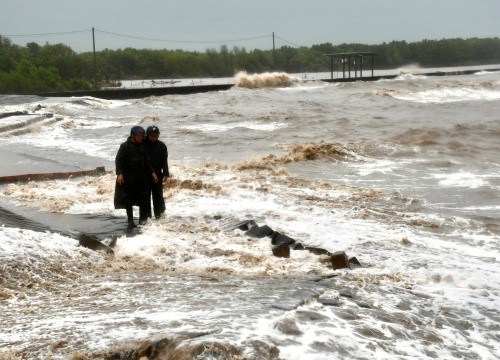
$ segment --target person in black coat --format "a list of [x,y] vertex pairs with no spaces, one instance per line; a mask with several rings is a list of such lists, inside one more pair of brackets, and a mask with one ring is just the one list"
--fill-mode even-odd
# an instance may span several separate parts
[[139,126],[134,126],[131,130],[131,134],[127,140],[121,144],[115,160],[117,178],[116,182],[114,202],[115,209],[126,209],[129,228],[134,226],[132,206],[139,206],[140,215],[139,218],[139,224],[144,224],[147,219],[148,182],[150,178],[153,183],[158,181],[157,177],[151,165],[150,159],[147,155],[146,149],[143,140],[145,133],[143,128]]
[[152,217],[151,210],[151,195],[153,200],[153,206],[155,218],[159,219],[166,209],[163,194],[163,186],[162,182],[164,177],[169,177],[168,158],[168,153],[167,146],[161,141],[159,139],[160,132],[157,126],[151,126],[147,128],[146,134],[145,145],[150,158],[151,164],[157,177],[158,181],[154,182],[150,178],[148,192],[148,217]]

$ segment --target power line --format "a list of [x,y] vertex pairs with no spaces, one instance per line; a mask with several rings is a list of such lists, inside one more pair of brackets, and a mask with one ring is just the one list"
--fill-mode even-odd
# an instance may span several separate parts
[[284,42],[296,47],[300,48],[302,46],[293,43],[276,35],[276,39],[277,38],[283,41]]
[[[284,39],[280,37],[277,36],[275,37],[289,44],[298,48],[302,47],[298,45]],[[319,53],[317,54],[323,55],[323,53],[317,50],[312,48],[311,46],[310,49],[314,52]]]
[[179,40],[163,39],[143,37],[117,33],[105,31],[104,30],[94,29],[98,32],[110,35],[127,38],[142,40],[162,42],[181,43],[215,43],[234,42],[245,41],[270,37],[272,35],[265,35],[252,37],[235,39],[223,40],[205,40],[207,41],[199,40]]
[[26,37],[45,36],[53,36],[69,34],[74,34],[79,33],[90,32],[90,30],[86,29],[88,30],[81,30],[73,31],[61,32],[49,33],[29,34],[19,34],[7,35],[3,35],[6,37]]
[[[250,37],[233,39],[217,40],[182,40],[164,39],[130,35],[126,34],[112,32],[104,30],[96,29],[94,31],[104,34],[118,37],[141,40],[150,41],[160,42],[181,43],[203,44],[204,43],[225,43],[246,41],[267,38],[272,37],[273,34]],[[87,33],[93,31],[89,29],[82,30],[59,32],[46,33],[24,34],[17,34],[3,35],[6,37],[36,37],[49,36],[70,35],[74,34]],[[300,48],[301,46],[276,35],[275,37],[286,43],[295,47]]]
[[[246,41],[258,39],[267,38],[272,35],[264,35],[252,37],[234,39],[218,40],[180,40],[164,39],[154,38],[124,34],[106,31],[105,30],[95,29],[95,31],[105,34],[114,36],[134,39],[152,41],[162,42],[181,43],[216,43],[233,42]],[[76,31],[57,32],[49,33],[23,34],[13,34],[3,35],[6,37],[31,37],[48,36],[52,36],[72,34],[91,32],[91,30],[78,30]]]

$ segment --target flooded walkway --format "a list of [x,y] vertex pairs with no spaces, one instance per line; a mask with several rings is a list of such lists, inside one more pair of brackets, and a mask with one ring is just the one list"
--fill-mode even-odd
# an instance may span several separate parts
[[[65,287],[51,293],[50,297],[42,294],[32,294],[18,300],[16,308],[2,307],[3,321],[0,325],[0,333],[4,334],[0,340],[0,347],[16,348],[35,357],[48,353],[47,349],[52,349],[53,358],[76,351],[89,355],[97,349],[103,350],[114,345],[117,352],[130,346],[130,341],[150,339],[185,337],[190,334],[198,334],[195,338],[184,340],[181,347],[190,347],[201,341],[236,345],[241,353],[245,353],[251,358],[251,354],[263,350],[267,352],[266,358],[274,358],[270,349],[275,347],[263,333],[273,329],[275,320],[309,301],[316,301],[326,285],[306,278],[256,277],[249,278],[228,276],[224,277],[184,275],[180,274],[160,275],[138,273],[121,274],[99,276],[86,276]],[[300,335],[297,327],[293,321],[282,324],[282,332]],[[314,323],[325,321],[325,316],[309,311],[302,315]],[[284,342],[292,344],[295,340],[291,337]]]

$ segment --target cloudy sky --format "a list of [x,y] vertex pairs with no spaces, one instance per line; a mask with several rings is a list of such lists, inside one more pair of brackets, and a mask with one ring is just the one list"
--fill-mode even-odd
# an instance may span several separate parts
[[[130,47],[141,48],[159,48],[193,50],[217,49],[222,45],[266,49],[272,48],[272,32],[276,33],[276,46],[289,45],[307,46],[328,42],[335,44],[354,42],[372,44],[395,40],[418,41],[424,39],[436,39],[460,37],[500,37],[500,0],[270,0],[55,0],[0,0],[0,35],[7,36],[15,43],[22,45],[34,41],[42,44],[63,42],[79,52],[92,51],[92,27],[96,28],[96,50]],[[72,32],[65,34],[52,34],[61,32]]]

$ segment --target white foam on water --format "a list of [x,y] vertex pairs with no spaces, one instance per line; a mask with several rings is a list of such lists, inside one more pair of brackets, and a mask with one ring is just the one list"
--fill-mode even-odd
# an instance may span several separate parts
[[500,210],[500,205],[496,205],[498,206],[473,206],[463,207],[460,209],[467,210]]
[[68,108],[82,109],[88,109],[89,107],[95,109],[113,109],[131,104],[127,101],[119,100],[108,100],[87,96],[84,97],[72,97],[64,103],[64,106]]
[[[24,103],[26,104],[5,105],[0,105],[0,113],[14,112],[21,111],[28,111],[28,112],[35,106],[31,103],[27,103],[29,104]],[[6,119],[5,117],[4,119],[0,119],[2,121]]]
[[431,176],[439,180],[439,185],[445,187],[464,187],[474,189],[483,186],[489,186],[490,184],[489,180],[491,177],[491,175],[485,174],[476,174],[469,172],[464,171],[460,172],[443,174],[442,173],[436,174],[431,174]]
[[73,239],[58,234],[47,232],[43,233],[20,229],[6,227],[2,226],[0,229],[0,257],[3,261],[24,262],[29,262],[33,257],[45,262],[56,261],[60,258],[68,260],[76,261],[84,256],[93,258],[96,262],[102,260],[102,257],[93,251],[83,248],[77,248],[78,242]]
[[113,191],[115,178],[115,174],[110,174],[100,177],[92,177],[75,179],[61,180],[54,183],[50,182],[30,182],[21,186],[14,184],[9,184],[2,190],[2,194],[9,197],[22,204],[35,207],[45,212],[60,212],[76,214],[91,213],[109,213],[114,211],[112,201],[110,201]]
[[[213,217],[218,214],[235,222],[245,219],[250,213],[261,225],[266,224],[306,244],[321,246],[332,251],[348,248],[356,243],[359,238],[377,238],[378,234],[387,234],[393,232],[381,224],[350,218],[349,212],[317,209],[310,210],[308,205],[294,199],[306,198],[313,193],[309,190],[294,189],[291,193],[289,189],[272,183],[246,182],[245,188],[240,187],[240,180],[233,174],[222,171],[203,176],[191,174],[206,183],[221,186],[216,195],[209,190],[174,192],[166,203],[177,204],[168,208],[165,221],[152,222],[144,228],[144,234],[131,238],[120,239],[117,251],[124,256],[154,257],[158,263],[168,264],[184,271],[204,272],[209,268],[218,268],[242,274],[260,274],[264,271],[281,273],[285,269],[302,273],[328,271],[317,260],[315,255],[304,252],[293,252],[291,261],[285,262],[272,256],[269,240],[248,243],[247,238],[240,232],[225,232]],[[113,173],[99,178],[77,179],[19,185],[11,184],[2,193],[27,205],[50,211],[73,213],[84,212],[116,212],[111,208],[115,179]],[[333,202],[350,198],[350,192],[334,190],[323,191],[323,198]],[[212,246],[235,256],[220,256],[209,260],[204,253]],[[259,192],[261,186],[272,186],[279,194]],[[172,249],[177,249],[176,254],[185,254],[180,258],[173,257]],[[182,229],[186,229],[187,234],[182,234]],[[180,219],[173,222],[168,219]]]
[[[141,228],[143,233],[132,238],[120,237],[115,248],[117,266],[136,266],[187,274],[212,275],[220,274],[296,276],[310,274],[329,274],[333,272],[314,255],[303,251],[292,251],[290,259],[274,258],[271,252],[269,239],[250,239],[239,230],[226,230],[223,219],[233,223],[251,216],[260,224],[265,224],[305,244],[323,247],[331,251],[344,250],[351,256],[356,256],[366,267],[351,274],[343,270],[337,271],[340,276],[336,286],[321,295],[340,299],[342,306],[338,309],[324,307],[314,300],[279,316],[292,318],[301,333],[293,336],[293,341],[276,327],[281,317],[271,317],[248,324],[244,318],[232,321],[224,336],[241,341],[262,337],[284,344],[279,348],[283,357],[300,359],[305,356],[321,359],[341,348],[355,357],[364,356],[369,343],[394,339],[386,324],[373,313],[389,314],[402,312],[397,308],[398,303],[407,300],[416,305],[405,316],[422,317],[417,313],[421,307],[439,314],[440,307],[457,311],[465,301],[475,311],[483,307],[494,310],[499,296],[500,280],[494,278],[498,270],[499,257],[487,249],[451,241],[395,223],[387,224],[357,217],[356,202],[350,205],[349,200],[353,195],[349,188],[336,189],[285,185],[284,178],[213,168],[180,166],[176,171],[187,179],[199,179],[207,188],[166,189],[167,211],[164,219],[149,222]],[[123,314],[114,313],[76,320],[77,315],[54,316],[39,323],[39,328],[49,333],[61,328],[75,327],[81,333],[102,333],[96,347],[109,345],[113,339],[103,331],[115,322],[124,328],[123,340],[134,338],[134,319],[144,319],[151,327],[137,331],[135,336],[150,336],[157,327],[168,328],[172,320],[158,311],[145,311],[139,306]],[[84,201],[109,205],[95,207],[94,211],[110,211],[114,181],[114,175],[107,175],[98,179],[77,179],[70,181],[54,181],[44,184],[10,185],[6,195],[15,199],[24,194],[32,192],[31,206],[52,202],[57,195],[73,193],[70,199],[81,206],[80,210],[93,211],[83,205]],[[410,331],[396,321],[388,323],[408,336],[402,351],[400,342],[378,350],[369,350],[370,356],[384,358],[400,350],[406,356],[422,356],[426,350],[419,340],[411,340]],[[209,326],[223,314],[215,312],[190,313],[188,305],[171,315],[179,320],[186,329],[194,329],[195,319],[203,319],[203,326]],[[447,357],[457,332],[446,327],[441,330],[425,325],[425,329],[444,339],[444,345],[434,345],[434,351]],[[356,300],[368,302],[373,309],[361,310],[353,301],[338,298],[337,285],[357,291]],[[314,311],[325,319],[317,323],[301,320],[300,311]],[[359,313],[358,322],[341,318],[344,311]],[[412,299],[416,291],[429,295],[433,300]],[[139,299],[143,306],[154,300],[152,296]],[[74,211],[79,206],[69,205],[59,211]],[[365,334],[377,334],[384,339],[370,338]],[[481,334],[479,325],[470,334]],[[219,335],[215,334],[205,337],[217,339]],[[344,206],[331,206],[344,201]],[[478,344],[480,351],[489,351]],[[317,347],[322,342],[326,350]],[[96,193],[94,197],[86,199],[91,193]],[[209,186],[222,186],[218,190]]]
[[284,72],[273,72],[271,73],[267,72],[259,74],[252,74],[250,75],[243,71],[235,75],[235,83],[237,87],[243,88],[254,89],[267,88],[286,87],[290,86],[295,83],[299,82],[301,80]]
[[357,175],[364,177],[377,173],[385,174],[389,173],[393,173],[393,172],[396,167],[401,165],[401,162],[396,163],[395,161],[384,159],[369,159],[372,161],[366,162],[361,163],[363,164],[358,164],[354,163],[350,164],[351,168],[357,169]]
[[442,88],[419,91],[398,91],[390,94],[396,99],[421,103],[447,103],[467,101],[493,101],[500,100],[500,91],[485,89],[463,88],[450,88],[442,87]]
[[203,124],[197,124],[180,126],[180,128],[190,130],[194,130],[203,132],[208,133],[212,133],[223,132],[234,129],[241,128],[260,131],[272,131],[283,128],[287,127],[288,125],[283,123],[273,122],[269,123],[253,122],[240,122],[242,123],[220,124],[213,124],[209,123]]
[[128,124],[123,122],[110,120],[103,121],[94,119],[83,119],[75,120],[75,127],[77,128],[90,129],[103,129],[116,128],[120,128]]
[[320,90],[327,88],[333,84],[331,84],[322,82],[320,83],[315,81],[313,82],[308,82],[304,83],[296,84],[295,85],[290,87],[280,88],[276,89],[279,91],[288,92],[312,92]]
[[33,114],[33,115],[13,116],[8,117],[0,119],[0,128],[7,126],[24,123],[35,118],[39,117],[43,117],[43,115],[41,114]]
[[128,101],[118,100],[107,100],[108,103],[107,104],[108,108],[113,109],[119,108],[120,107],[127,106],[131,104],[132,103]]
[[496,74],[500,73],[500,71],[487,71],[481,70],[483,71],[479,71],[473,74],[473,75],[478,76],[482,76],[487,75]]
[[402,72],[399,76],[394,79],[388,80],[389,81],[405,81],[412,80],[427,79],[428,77],[424,75],[422,75],[411,73],[406,73]]
[[9,137],[6,141],[12,144],[19,144],[28,145],[37,148],[45,148],[57,151],[63,151],[75,153],[83,155],[101,158],[111,161],[115,158],[119,140],[114,140],[107,142],[101,139],[90,138],[82,139],[78,139],[72,136],[72,129],[65,129],[62,124],[58,124],[48,126],[38,131],[35,130],[24,136]]

